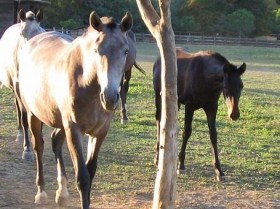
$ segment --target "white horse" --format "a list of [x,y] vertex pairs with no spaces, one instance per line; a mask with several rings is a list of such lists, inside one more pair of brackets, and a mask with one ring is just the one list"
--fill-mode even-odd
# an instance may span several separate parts
[[[14,92],[18,85],[18,60],[19,54],[21,50],[28,40],[37,35],[45,31],[44,29],[40,27],[40,23],[43,18],[43,13],[41,9],[35,14],[31,11],[26,12],[22,9],[19,13],[20,23],[15,24],[9,27],[4,33],[0,41],[0,84],[10,89]],[[22,113],[19,109],[18,102],[15,98],[16,109],[17,109],[18,128],[17,141],[25,140],[23,146],[24,150],[21,158],[29,160],[32,159],[32,154],[30,144],[28,137],[28,128],[26,116],[26,113]]]

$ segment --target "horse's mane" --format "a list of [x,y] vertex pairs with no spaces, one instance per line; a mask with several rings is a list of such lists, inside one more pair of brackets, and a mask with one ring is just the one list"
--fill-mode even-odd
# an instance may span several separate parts
[[113,29],[117,26],[117,24],[114,19],[113,17],[109,17],[105,16],[106,17],[101,17],[101,19],[102,23],[108,27],[108,28]]
[[[103,17],[100,18],[100,19],[103,25],[111,30],[115,29],[116,28],[118,24],[117,23],[113,17],[109,17],[105,16]],[[87,33],[88,32],[92,30],[92,27],[89,26],[87,29]]]
[[210,56],[211,56],[224,63],[229,63],[229,62],[225,57],[220,54],[220,53],[209,50],[210,51],[206,51],[206,53]]

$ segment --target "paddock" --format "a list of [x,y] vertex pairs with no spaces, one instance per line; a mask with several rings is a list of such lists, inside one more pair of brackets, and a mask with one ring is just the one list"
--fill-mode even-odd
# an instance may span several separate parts
[[[177,186],[176,207],[181,209],[190,208],[257,208],[261,206],[265,208],[280,208],[280,154],[279,150],[280,136],[280,85],[279,81],[280,73],[280,48],[221,46],[206,46],[182,45],[191,51],[206,50],[210,49],[219,52],[234,64],[239,65],[244,61],[247,65],[247,71],[242,77],[245,86],[240,101],[240,120],[233,122],[228,120],[226,108],[222,97],[220,98],[217,119],[217,127],[221,161],[227,179],[221,183],[215,181],[215,175],[213,174],[207,124],[203,111],[196,112],[194,116],[192,137],[189,141],[186,156],[186,173],[177,177]],[[127,101],[130,121],[127,125],[120,124],[120,111],[116,112],[109,131],[100,152],[97,172],[93,182],[92,197],[91,201],[94,208],[151,208],[156,171],[153,165],[154,147],[156,136],[154,97],[152,82],[152,66],[158,55],[156,44],[139,42],[137,46],[137,61],[148,75],[144,75],[137,70],[133,69]],[[10,209],[17,208],[36,208],[34,202],[36,167],[36,161],[28,162],[21,160],[22,144],[14,141],[16,133],[16,115],[13,104],[13,94],[5,88],[0,88],[0,208]],[[46,184],[46,190],[49,195],[49,205],[43,208],[50,209],[56,207],[54,200],[56,186],[56,163],[51,147],[50,134],[52,130],[44,126],[43,130],[45,138],[44,166],[49,172],[45,172]],[[75,187],[74,171],[66,145],[64,151],[65,164],[68,175],[70,199],[69,208],[78,208],[80,204],[78,194]],[[183,111],[179,111],[179,125],[183,126]],[[178,138],[178,146],[181,145],[181,131]],[[87,143],[87,137],[84,141],[85,150]]]

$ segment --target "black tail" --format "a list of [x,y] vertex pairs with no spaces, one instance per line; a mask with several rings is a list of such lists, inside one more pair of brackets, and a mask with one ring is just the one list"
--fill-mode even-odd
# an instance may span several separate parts
[[134,68],[136,68],[142,73],[145,75],[146,75],[146,73],[144,69],[135,61],[133,65],[136,67]]

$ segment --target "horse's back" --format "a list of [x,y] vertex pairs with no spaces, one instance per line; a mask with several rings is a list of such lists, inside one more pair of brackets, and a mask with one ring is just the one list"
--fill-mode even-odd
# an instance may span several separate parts
[[[207,95],[215,94],[216,95],[220,95],[222,89],[223,67],[227,60],[217,53],[209,51],[200,51],[196,53],[191,53],[181,48],[176,48],[177,66],[178,71],[177,74],[177,86],[178,96],[179,102],[185,104],[186,101],[195,101],[197,100],[200,104],[200,100],[204,100]],[[160,56],[154,64],[153,71],[154,90],[159,93],[161,90],[160,84],[161,80],[160,78],[161,70],[161,61]]]
[[[19,75],[20,90],[22,95],[22,99],[25,106],[33,110],[35,115],[39,115],[41,116],[40,120],[47,124],[59,128],[63,127],[60,114],[59,106],[64,98],[59,96],[62,92],[66,93],[68,91],[67,86],[67,67],[65,59],[66,54],[65,51],[66,46],[70,44],[72,39],[57,32],[47,32],[38,35],[31,39],[25,47],[20,56]],[[40,100],[47,101],[42,104]],[[46,114],[39,114],[39,112],[43,112]],[[39,106],[35,104],[41,103]],[[38,95],[35,97],[32,95]]]

